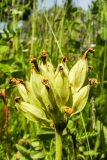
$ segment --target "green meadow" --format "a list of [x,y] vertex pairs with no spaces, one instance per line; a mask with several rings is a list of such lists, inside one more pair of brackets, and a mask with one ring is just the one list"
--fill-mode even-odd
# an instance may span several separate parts
[[[93,0],[87,11],[74,5],[72,0],[64,0],[61,6],[57,6],[57,0],[54,1],[54,6],[48,9],[44,8],[44,0],[1,0],[0,3],[0,160],[107,160],[107,0]],[[87,57],[86,57],[88,72],[85,76],[85,67],[79,64],[75,71],[71,71],[71,68],[76,65],[79,60],[83,61],[83,55],[88,51]],[[90,86],[90,92],[83,90],[82,94],[78,96],[79,91],[81,91],[85,86]],[[31,83],[33,88],[36,84],[38,88],[38,94],[35,88],[32,92],[27,85]],[[29,81],[34,69],[37,75],[34,79],[34,81]],[[24,101],[28,104],[32,104],[34,108],[29,106],[24,108],[23,103],[18,101]],[[47,66],[50,65],[51,69],[47,71]],[[41,103],[41,108],[35,106]],[[29,96],[24,98],[26,92]],[[51,101],[52,106],[47,104]],[[41,90],[41,84],[43,87]]]

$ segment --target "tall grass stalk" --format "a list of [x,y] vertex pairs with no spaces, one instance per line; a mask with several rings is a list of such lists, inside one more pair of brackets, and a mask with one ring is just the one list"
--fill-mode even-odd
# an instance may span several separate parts
[[32,24],[32,35],[31,48],[31,55],[35,55],[36,49],[36,16],[37,18],[36,10],[36,6],[37,0],[33,0],[33,11]]
[[[88,148],[88,151],[90,151],[90,146],[87,133],[84,121],[83,117],[82,112],[80,113],[83,125],[86,136]],[[89,153],[91,160],[92,160],[92,157]]]
[[[18,12],[18,9],[15,8],[16,3],[15,0],[12,0],[12,10],[13,8],[12,12],[13,16],[12,14],[13,20],[13,24],[15,33],[14,42],[14,48],[16,53],[18,50],[18,49],[19,43],[18,45],[19,41],[18,37],[19,39],[18,34],[18,14],[15,12]],[[17,5],[19,5],[19,0],[17,1]]]
[[101,26],[104,30],[103,31],[104,38],[105,40],[104,49],[104,53],[101,54],[105,54],[101,57],[103,57],[103,69],[102,73],[101,86],[101,93],[103,91],[104,87],[104,82],[103,84],[105,77],[105,71],[107,60],[107,52],[106,54],[107,50],[107,31],[106,27],[107,23],[106,16],[107,18],[107,7],[106,2],[104,2],[101,7],[103,9],[101,13]]
[[48,24],[51,31],[53,35],[58,48],[61,55],[62,57],[63,55],[61,48],[57,39],[53,30],[47,17],[44,11],[44,15]]

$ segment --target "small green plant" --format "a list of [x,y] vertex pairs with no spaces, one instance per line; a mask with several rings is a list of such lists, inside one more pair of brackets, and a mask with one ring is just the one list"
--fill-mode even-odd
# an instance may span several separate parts
[[66,64],[67,58],[63,55],[61,62],[55,70],[54,66],[47,60],[47,52],[43,49],[41,56],[42,62],[37,63],[37,62],[36,58],[32,57],[30,57],[30,61],[34,64],[31,68],[31,73],[30,80],[25,82],[23,80],[12,78],[10,79],[10,83],[15,82],[22,99],[21,100],[19,96],[15,98],[16,104],[15,103],[16,108],[20,111],[28,118],[32,121],[39,121],[40,123],[44,123],[47,125],[53,126],[55,130],[56,142],[56,160],[61,160],[62,154],[62,134],[70,118],[75,114],[81,112],[84,108],[86,104],[88,97],[90,89],[90,85],[93,83],[97,83],[97,79],[93,78],[88,81],[87,82],[88,67],[86,56],[88,52],[94,52],[93,49],[89,48],[84,54],[82,58],[69,70]]

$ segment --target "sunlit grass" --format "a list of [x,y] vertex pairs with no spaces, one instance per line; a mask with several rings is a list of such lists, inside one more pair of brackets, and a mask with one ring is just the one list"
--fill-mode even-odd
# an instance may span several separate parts
[[[31,152],[36,149],[44,152],[48,155],[43,159],[50,160],[50,154],[53,160],[54,158],[55,146],[55,142],[50,128],[45,130],[45,135],[39,134],[39,140],[36,134],[40,130],[41,132],[41,125],[37,124],[33,124],[25,119],[22,114],[18,113],[14,108],[14,103],[15,91],[13,91],[14,86],[8,85],[9,78],[14,77],[24,79],[24,80],[29,79],[30,68],[29,57],[32,55],[40,61],[40,54],[43,50],[47,50],[48,54],[56,68],[63,54],[68,58],[68,66],[71,67],[76,63],[86,49],[92,46],[96,53],[88,55],[89,65],[93,65],[93,70],[89,72],[89,77],[95,77],[99,80],[99,85],[92,87],[90,94],[89,100],[87,104],[86,108],[83,113],[84,122],[85,124],[81,121],[79,115],[72,120],[72,128],[69,133],[67,129],[64,133],[64,151],[63,160],[68,158],[69,160],[75,157],[73,154],[73,144],[76,143],[76,155],[82,159],[86,159],[88,160],[90,156],[94,159],[97,159],[97,154],[99,154],[100,160],[102,156],[106,156],[105,154],[107,143],[106,135],[107,131],[104,127],[98,130],[98,136],[94,137],[88,137],[88,133],[85,139],[82,139],[82,134],[86,134],[87,132],[93,132],[92,123],[92,115],[91,106],[89,103],[91,97],[94,96],[95,101],[96,113],[96,125],[97,123],[97,119],[101,121],[101,125],[107,125],[106,105],[107,103],[107,43],[107,8],[106,1],[102,0],[93,2],[93,7],[91,6],[89,11],[85,12],[81,9],[74,6],[70,6],[68,13],[68,5],[63,3],[61,7],[54,5],[50,10],[45,10],[42,2],[41,9],[37,10],[36,4],[36,0],[28,1],[14,1],[16,0],[9,1],[3,0],[0,3],[1,10],[0,11],[0,23],[4,23],[5,26],[0,34],[0,90],[6,88],[6,100],[5,104],[1,95],[0,102],[0,144],[0,158],[4,160],[7,159],[12,159],[17,152],[16,145],[18,143],[22,140],[20,145],[26,148]],[[3,106],[7,106],[9,111],[8,114],[9,117],[7,127],[5,122],[6,112]],[[40,139],[40,148],[36,146],[32,148],[30,141],[34,141],[35,145]],[[75,142],[76,140],[72,138],[78,134],[79,132],[80,140]],[[88,151],[91,150],[95,151],[95,152],[88,154],[87,149],[87,143],[88,145]],[[19,21],[23,21],[21,27],[18,27]],[[46,133],[50,138],[45,141]],[[6,136],[6,130],[8,130],[8,134]],[[103,137],[100,139],[99,133]],[[22,12],[24,14],[19,14]],[[47,134],[47,130],[49,131]]]

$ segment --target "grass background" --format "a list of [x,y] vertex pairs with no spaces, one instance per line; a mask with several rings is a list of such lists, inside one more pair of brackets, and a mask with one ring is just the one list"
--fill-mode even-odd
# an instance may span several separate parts
[[14,97],[18,95],[15,86],[9,84],[9,78],[13,77],[20,78],[25,80],[29,78],[31,63],[30,65],[29,58],[32,54],[39,62],[41,53],[44,49],[47,50],[49,59],[54,65],[56,68],[60,61],[62,54],[66,56],[68,60],[67,65],[70,69],[90,46],[95,50],[95,54],[88,54],[87,58],[89,65],[93,66],[93,70],[89,72],[89,78],[96,77],[99,83],[100,84],[92,86],[87,104],[82,114],[79,114],[69,121],[67,128],[64,133],[63,138],[63,160],[91,160],[89,159],[98,160],[105,160],[107,157],[107,84],[107,4],[106,0],[93,0],[88,11],[86,11],[73,5],[70,0],[64,1],[63,5],[59,6],[55,3],[53,7],[45,11],[43,4],[39,10],[37,8],[37,0],[0,0],[0,24],[4,24],[3,28],[0,32],[0,109],[0,160],[14,160],[18,159],[23,160],[33,160],[37,159],[50,160],[54,160],[55,146],[54,131],[46,126],[42,126],[38,123],[34,123],[27,120],[22,114],[15,110],[14,104]]

